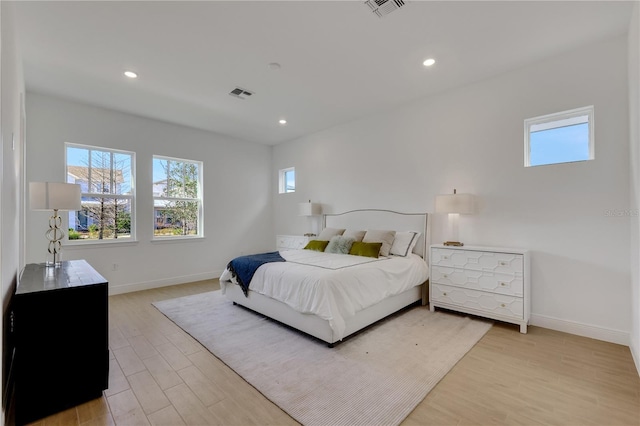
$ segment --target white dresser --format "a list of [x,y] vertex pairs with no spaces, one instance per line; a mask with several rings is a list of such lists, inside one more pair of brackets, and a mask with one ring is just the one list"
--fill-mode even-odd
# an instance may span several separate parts
[[526,333],[530,314],[530,267],[529,252],[523,249],[470,246],[456,247],[433,244],[430,248],[430,273],[429,288],[430,310],[434,311],[436,306],[520,325],[520,333]]
[[282,250],[286,250],[303,249],[309,241],[309,237],[298,235],[276,235],[276,247],[278,251]]

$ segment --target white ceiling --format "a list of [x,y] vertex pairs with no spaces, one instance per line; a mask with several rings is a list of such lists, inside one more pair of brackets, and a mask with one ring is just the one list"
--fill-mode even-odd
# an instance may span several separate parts
[[[16,24],[28,90],[55,95],[151,118],[207,130],[265,144],[276,144],[394,107],[403,103],[493,76],[598,40],[626,34],[633,2],[593,1],[517,1],[509,2],[415,1],[383,18],[376,17],[362,1],[221,1],[65,2],[15,2]],[[256,94],[244,101],[227,94],[237,85]],[[138,71],[139,79],[129,80],[121,74],[126,70]],[[422,67],[423,60],[432,56],[438,62],[431,68]],[[282,65],[280,70],[270,70],[267,65],[273,61]],[[280,117],[288,120],[286,127],[278,124]]]

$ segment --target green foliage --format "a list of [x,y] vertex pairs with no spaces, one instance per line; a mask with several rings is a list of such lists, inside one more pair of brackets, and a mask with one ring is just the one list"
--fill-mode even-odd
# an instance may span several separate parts
[[[192,198],[194,199],[198,197],[198,165],[195,163],[172,161],[167,161],[163,166],[167,176],[167,183],[166,196],[177,198]],[[198,202],[185,200],[175,201],[170,202],[166,210],[166,214],[172,218],[173,224],[172,228],[178,232],[174,231],[174,235],[187,235],[197,233],[198,223],[199,207]]]
[[69,228],[68,236],[69,240],[76,240],[80,238],[80,233],[73,229],[74,228]]
[[128,199],[116,197],[122,193],[122,186],[126,183],[125,178],[130,173],[130,157],[106,151],[92,150],[91,155],[91,172],[89,186],[92,192],[103,194],[109,194],[109,196],[99,196],[88,200],[83,205],[84,214],[93,222],[89,227],[89,239],[97,239],[118,238],[119,234],[130,234],[131,222],[130,204]]
[[95,223],[88,226],[89,236],[92,239],[98,238],[98,233],[99,227]]
[[119,233],[130,233],[131,227],[131,216],[130,212],[126,211],[120,211],[117,216],[116,227]]

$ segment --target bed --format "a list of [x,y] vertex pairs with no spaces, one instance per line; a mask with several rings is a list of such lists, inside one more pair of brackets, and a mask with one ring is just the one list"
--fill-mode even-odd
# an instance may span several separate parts
[[256,269],[246,295],[241,286],[237,284],[233,273],[227,268],[220,277],[221,290],[230,301],[276,320],[324,341],[332,346],[337,342],[375,322],[409,305],[419,302],[426,303],[426,283],[428,276],[427,246],[429,239],[429,219],[427,213],[402,213],[389,210],[371,209],[361,209],[340,213],[323,215],[323,229],[394,230],[398,237],[415,232],[416,236],[408,252],[376,258],[305,250],[289,250],[278,253],[285,261],[264,264]]

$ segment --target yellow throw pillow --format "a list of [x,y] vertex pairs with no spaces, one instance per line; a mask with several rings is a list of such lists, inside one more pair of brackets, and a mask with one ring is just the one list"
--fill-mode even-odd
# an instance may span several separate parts
[[324,251],[326,247],[329,243],[329,241],[315,240],[311,240],[304,248],[304,249],[324,252]]
[[349,254],[353,255],[371,257],[378,258],[380,250],[382,246],[381,242],[374,243],[358,242],[354,242],[350,249]]

